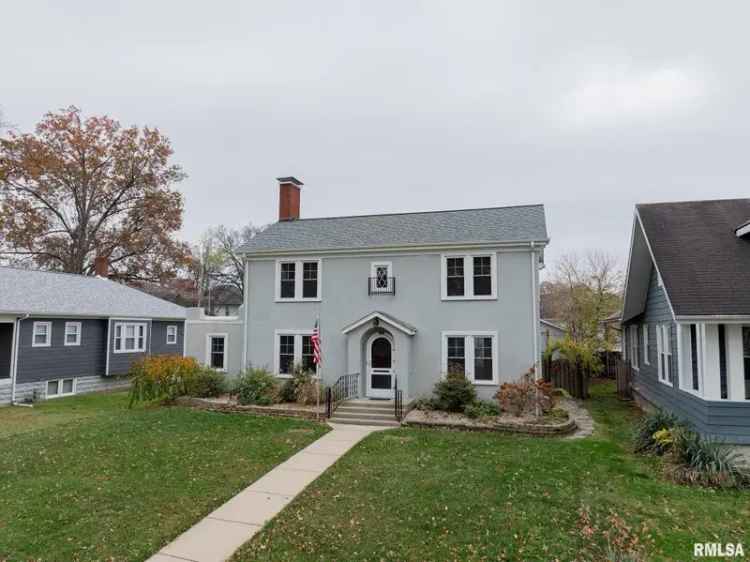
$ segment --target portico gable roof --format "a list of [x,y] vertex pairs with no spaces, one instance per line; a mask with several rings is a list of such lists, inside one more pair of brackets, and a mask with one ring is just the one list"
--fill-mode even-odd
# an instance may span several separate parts
[[346,334],[376,319],[410,336],[417,334],[417,329],[413,326],[381,311],[374,311],[343,328],[342,333]]

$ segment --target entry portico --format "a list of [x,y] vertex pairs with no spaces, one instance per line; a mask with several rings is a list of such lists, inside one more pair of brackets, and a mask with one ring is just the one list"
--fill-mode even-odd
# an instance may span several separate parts
[[393,399],[396,385],[402,390],[405,396],[409,396],[409,376],[413,372],[412,357],[412,346],[418,330],[408,323],[380,311],[373,312],[351,323],[341,331],[345,338],[347,373],[360,373],[359,384],[359,396],[376,399]]

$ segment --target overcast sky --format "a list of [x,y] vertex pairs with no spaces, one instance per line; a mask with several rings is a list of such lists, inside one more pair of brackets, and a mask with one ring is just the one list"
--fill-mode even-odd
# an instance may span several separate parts
[[176,160],[190,176],[179,186],[186,198],[183,237],[195,241],[209,225],[265,224],[278,218],[276,176],[293,174],[303,181],[302,212],[303,217],[545,203],[551,239],[548,264],[565,252],[599,248],[625,259],[635,202],[747,196],[750,161],[750,76],[747,2],[562,2],[314,1],[208,1],[48,2],[4,1],[0,37],[0,108],[22,130],[30,130],[46,111],[75,103],[89,114],[109,114],[125,124],[156,125],[172,140]]

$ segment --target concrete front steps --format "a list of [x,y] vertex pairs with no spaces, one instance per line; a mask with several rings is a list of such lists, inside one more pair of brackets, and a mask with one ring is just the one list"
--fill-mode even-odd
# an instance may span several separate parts
[[332,423],[358,425],[392,427],[399,427],[400,423],[396,420],[394,410],[394,400],[379,400],[355,399],[345,401],[339,405],[329,420]]

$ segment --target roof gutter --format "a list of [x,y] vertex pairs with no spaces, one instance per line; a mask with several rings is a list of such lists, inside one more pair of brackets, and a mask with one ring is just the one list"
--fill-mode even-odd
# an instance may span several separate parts
[[529,246],[542,248],[548,244],[550,238],[540,240],[502,241],[483,241],[430,244],[406,244],[391,246],[350,247],[346,248],[304,249],[277,249],[257,251],[239,252],[243,257],[250,259],[265,258],[283,256],[345,254],[368,254],[382,252],[417,251],[435,251],[461,249],[505,248],[525,251]]
[[17,375],[18,353],[20,342],[20,334],[21,322],[30,317],[30,313],[26,313],[22,318],[17,318],[14,324],[14,329],[12,343],[11,366],[11,405],[16,405],[16,385]]

